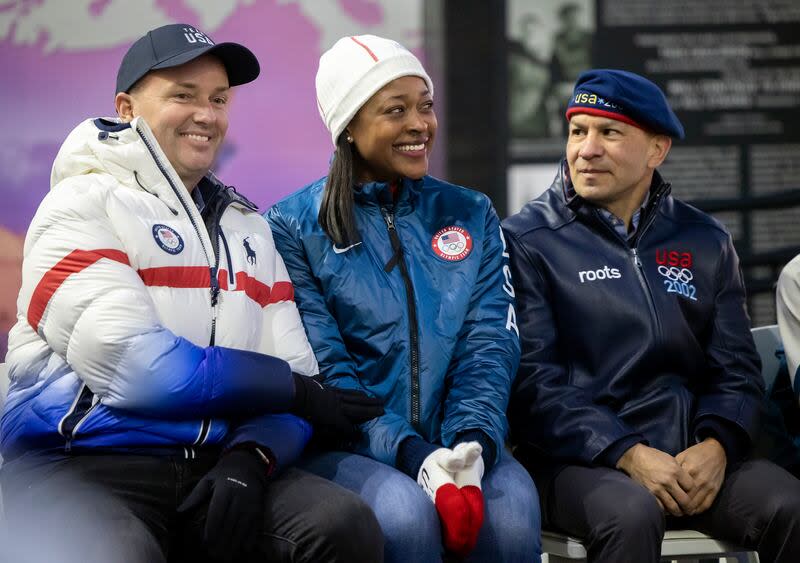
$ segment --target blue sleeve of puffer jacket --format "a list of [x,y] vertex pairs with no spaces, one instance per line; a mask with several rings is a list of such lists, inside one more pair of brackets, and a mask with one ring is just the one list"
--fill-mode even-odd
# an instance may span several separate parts
[[312,435],[311,425],[303,419],[290,414],[278,414],[274,415],[266,415],[249,419],[238,425],[230,431],[224,447],[228,449],[243,443],[254,443],[269,449],[274,456],[277,465],[273,471],[279,471],[293,464],[299,457]]
[[757,429],[757,422],[764,390],[764,384],[760,369],[760,362],[750,330],[750,322],[746,310],[745,290],[737,256],[729,235],[722,249],[716,275],[716,291],[713,323],[706,351],[709,369],[709,382],[699,394],[694,424],[695,428],[707,417],[720,417],[736,424],[754,440]]
[[[357,376],[354,364],[346,348],[336,320],[331,314],[326,304],[324,295],[312,271],[300,238],[296,218],[284,213],[279,204],[270,209],[265,215],[270,224],[275,244],[285,263],[295,289],[295,297],[308,337],[316,356],[325,384],[348,389],[357,389],[371,395],[361,384]],[[362,437],[353,448],[355,452],[377,460],[395,467],[398,448],[404,438],[418,435],[405,418],[388,410],[385,414],[361,425]]]
[[157,418],[188,419],[257,415],[267,413],[285,412],[290,406],[295,392],[290,364],[278,358],[258,353],[222,347],[199,347],[166,329],[160,328],[131,338],[125,352],[115,365],[115,372],[120,375],[111,378],[101,396],[102,403],[112,407],[129,410],[138,414]]
[[646,440],[619,418],[609,407],[595,403],[589,391],[570,383],[566,361],[558,347],[559,338],[569,338],[558,333],[550,302],[550,290],[537,265],[525,249],[525,244],[517,239],[513,233],[506,231],[515,285],[518,324],[521,337],[521,359],[513,389],[509,411],[512,439],[516,443],[529,447],[543,456],[587,464],[600,464],[617,460],[604,460],[603,454],[610,448],[622,443],[629,445]]
[[502,451],[507,432],[506,410],[511,386],[519,361],[519,334],[517,329],[513,287],[507,249],[498,218],[487,197],[485,201],[480,268],[471,293],[469,308],[459,333],[447,375],[448,394],[445,398],[442,428],[442,441],[445,446],[451,446],[459,434],[469,430],[482,430],[493,440],[497,454]]

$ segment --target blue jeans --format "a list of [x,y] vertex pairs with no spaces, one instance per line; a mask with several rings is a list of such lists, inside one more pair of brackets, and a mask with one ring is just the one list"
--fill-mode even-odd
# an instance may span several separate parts
[[[414,480],[390,466],[363,456],[342,452],[327,452],[313,455],[303,460],[300,465],[305,470],[325,478],[358,494],[373,510],[384,533],[386,563],[399,562],[442,562],[443,551],[439,519],[433,503]],[[541,553],[539,500],[535,487],[527,471],[507,452],[502,452],[494,468],[484,477],[482,484],[485,517],[476,548],[467,560],[487,562],[539,562]]]

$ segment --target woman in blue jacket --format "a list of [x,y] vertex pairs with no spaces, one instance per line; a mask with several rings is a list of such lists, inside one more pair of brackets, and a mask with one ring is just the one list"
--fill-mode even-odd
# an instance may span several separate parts
[[294,283],[296,300],[326,383],[344,388],[363,390],[384,400],[386,414],[362,426],[361,438],[344,452],[323,453],[310,460],[307,468],[359,493],[372,506],[385,533],[387,561],[440,561],[443,551],[481,561],[538,561],[540,552],[538,499],[531,479],[504,449],[509,388],[519,360],[519,345],[508,256],[497,216],[487,196],[425,175],[437,125],[433,104],[433,83],[416,57],[396,42],[369,35],[342,38],[321,57],[316,83],[318,109],[332,136],[335,152],[328,175],[276,204],[268,213],[275,241]]

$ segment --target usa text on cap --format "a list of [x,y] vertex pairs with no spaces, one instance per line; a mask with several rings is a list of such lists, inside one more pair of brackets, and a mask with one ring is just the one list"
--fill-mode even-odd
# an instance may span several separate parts
[[117,75],[116,92],[127,92],[143,77],[152,70],[174,67],[184,64],[202,55],[209,53],[219,58],[226,70],[230,87],[247,83],[253,80],[259,75],[260,67],[255,55],[248,49],[240,44],[228,42],[216,44],[208,35],[187,24],[169,24],[150,31],[133,44],[123,58]]
[[634,125],[641,128],[680,139],[684,138],[684,130],[682,124],[672,110],[663,92],[656,84],[641,76],[627,71],[611,69],[593,69],[580,74],[577,80],[566,113],[567,120],[574,114],[584,113],[608,117]]

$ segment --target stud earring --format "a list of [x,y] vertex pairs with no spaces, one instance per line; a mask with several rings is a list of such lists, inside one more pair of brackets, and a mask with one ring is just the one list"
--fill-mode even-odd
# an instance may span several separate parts
[[353,143],[354,140],[352,136],[351,135],[347,135],[346,139],[348,143]]

